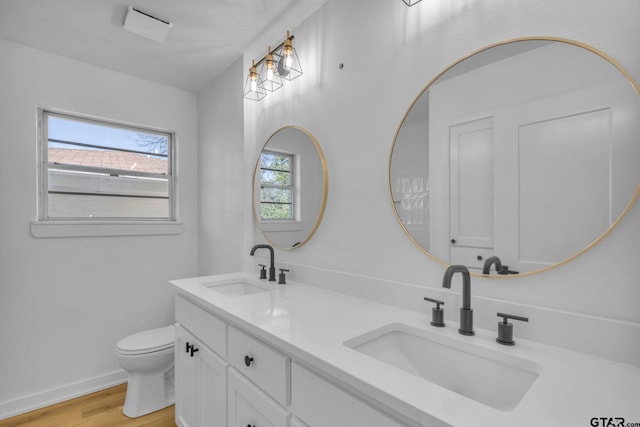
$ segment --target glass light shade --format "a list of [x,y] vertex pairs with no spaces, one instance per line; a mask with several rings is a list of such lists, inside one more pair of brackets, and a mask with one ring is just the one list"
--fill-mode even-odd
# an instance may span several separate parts
[[244,92],[244,98],[256,101],[258,101],[265,97],[267,94],[262,84],[262,81],[254,65],[250,69],[250,70],[245,83]]
[[408,6],[412,6],[420,2],[422,0],[403,0],[404,3]]
[[285,80],[292,80],[303,74],[302,68],[295,48],[293,48],[291,40],[288,37],[281,48],[276,52],[273,55],[276,62],[276,70],[278,75]]

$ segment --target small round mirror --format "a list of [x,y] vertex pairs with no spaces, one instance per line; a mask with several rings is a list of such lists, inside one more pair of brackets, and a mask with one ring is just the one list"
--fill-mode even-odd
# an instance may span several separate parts
[[254,217],[266,239],[274,246],[280,249],[292,249],[300,247],[310,240],[320,224],[327,199],[328,183],[326,160],[319,144],[314,136],[307,130],[297,126],[286,126],[274,132],[264,145],[256,162],[253,180],[253,197]]

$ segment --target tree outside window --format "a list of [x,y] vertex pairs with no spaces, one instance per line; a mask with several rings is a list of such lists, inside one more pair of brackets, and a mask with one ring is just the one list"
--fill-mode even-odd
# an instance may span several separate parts
[[293,155],[285,153],[281,153],[264,150],[261,154],[260,161],[260,181],[261,185],[260,198],[260,216],[261,220],[295,220],[294,205],[294,184]]

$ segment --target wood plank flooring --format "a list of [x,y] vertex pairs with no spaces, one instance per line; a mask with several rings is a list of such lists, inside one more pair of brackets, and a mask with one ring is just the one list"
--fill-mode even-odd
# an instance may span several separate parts
[[122,414],[122,409],[126,393],[126,383],[118,386],[77,398],[0,421],[0,427],[73,427],[77,426],[88,427],[175,427],[175,409],[173,405],[162,410],[134,419],[129,418]]

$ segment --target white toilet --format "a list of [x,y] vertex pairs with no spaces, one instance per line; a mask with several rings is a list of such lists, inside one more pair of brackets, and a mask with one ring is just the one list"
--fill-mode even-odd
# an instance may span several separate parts
[[117,345],[116,352],[120,366],[129,373],[128,386],[123,411],[126,416],[135,418],[162,409],[174,403],[174,350],[175,332],[174,325],[143,331],[126,337],[120,340]]

